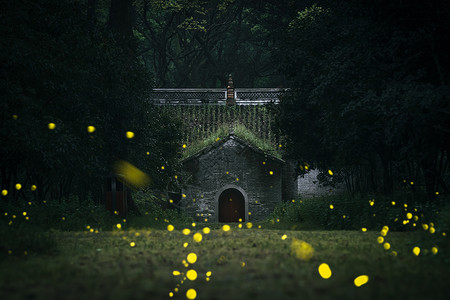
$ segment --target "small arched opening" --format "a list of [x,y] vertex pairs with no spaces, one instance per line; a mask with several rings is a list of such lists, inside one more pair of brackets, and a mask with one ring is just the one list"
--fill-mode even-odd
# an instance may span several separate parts
[[240,220],[245,222],[247,220],[246,216],[247,206],[247,197],[245,193],[241,188],[233,186],[227,186],[222,189],[218,192],[218,196],[216,202],[217,208],[216,212],[218,217],[217,218],[217,222],[238,222]]

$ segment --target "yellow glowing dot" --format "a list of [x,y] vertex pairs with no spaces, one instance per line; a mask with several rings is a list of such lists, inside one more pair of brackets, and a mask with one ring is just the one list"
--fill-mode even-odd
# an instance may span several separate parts
[[294,200],[293,198],[292,203],[295,203],[295,199]]
[[262,228],[261,225],[258,225],[258,229],[261,229]]
[[186,241],[183,245],[184,248],[188,247],[188,243]]
[[197,260],[197,255],[194,253],[189,253],[187,256],[187,260],[190,264],[194,264]]
[[119,223],[115,226],[119,229],[121,229],[122,225]]
[[196,225],[195,221],[194,223],[191,224],[193,228],[194,227],[196,226]]
[[430,222],[430,227],[434,227],[434,223],[432,222]]
[[389,227],[386,225],[382,227],[382,230],[387,232],[388,230],[389,232]]
[[251,222],[247,222],[249,223],[246,223],[246,227],[249,229],[252,228],[253,224]]
[[150,155],[150,152],[146,152],[146,155]]
[[203,241],[202,240],[202,234],[200,233],[195,233],[193,236],[194,241],[199,242]]
[[430,233],[433,234],[435,233],[435,228],[434,227],[430,227],[429,230]]
[[405,203],[404,206],[406,209],[408,205]]
[[192,270],[188,270],[186,274],[186,277],[190,280],[192,281],[196,279],[197,277],[197,273],[196,271],[191,269]]
[[90,229],[90,228],[89,224],[87,227],[86,225],[86,229]]
[[186,148],[187,146],[188,145],[184,144],[183,143],[182,148]]
[[409,183],[412,185],[414,185],[414,182],[412,181]]
[[417,247],[414,247],[412,251],[414,255],[418,256],[420,253],[420,248],[416,246]]
[[236,181],[239,181],[239,178],[236,178]]
[[343,219],[347,218],[346,217],[346,215],[343,215]]
[[173,297],[174,293],[173,295],[173,292],[169,292],[169,297]]
[[178,288],[174,288],[174,291],[177,292],[178,292],[179,289]]
[[65,219],[65,217],[60,218],[64,221]]
[[87,130],[89,133],[93,133],[95,131],[95,127],[93,126],[87,126]]
[[446,236],[446,232],[443,232],[442,234],[445,238]]
[[209,234],[210,232],[210,228],[206,227],[204,228],[203,229],[203,233],[205,234]]
[[253,213],[249,212],[248,211],[248,215],[251,215]]
[[161,166],[161,170],[164,170],[165,168],[165,166]]
[[384,238],[381,236],[380,236],[377,238],[377,242],[380,244],[382,244],[384,242]]
[[135,136],[134,132],[130,131],[127,131],[126,133],[126,137],[129,139],[131,139]]
[[414,221],[418,221],[419,217],[418,216],[414,216],[413,219]]
[[267,162],[263,161],[262,164],[265,165],[266,163]]
[[135,242],[131,242],[130,245],[131,247],[135,247],[136,245],[136,243]]
[[371,207],[372,206],[374,205],[374,199],[373,201],[369,201]]
[[411,213],[407,213],[406,215],[407,219],[411,219],[413,217]]
[[16,189],[19,190],[22,188],[21,184],[19,183],[18,182],[15,186]]
[[435,192],[436,195],[439,195],[439,192]]
[[334,173],[330,170],[328,170],[328,174],[332,176],[333,174]]
[[[186,296],[188,300],[189,299],[191,300],[196,298],[197,294],[196,290],[191,288],[192,289],[190,289],[186,292]],[[217,140],[220,138],[215,139]]]
[[389,250],[391,246],[390,245],[387,241],[386,244],[385,242],[383,246],[385,250]]
[[394,256],[394,257],[398,255],[399,254],[395,251],[393,251],[389,254],[393,256]]
[[241,267],[245,267],[246,263],[245,265],[245,262],[242,262],[240,263]]
[[321,277],[325,279],[327,279],[331,277],[332,273],[330,268],[327,263],[323,263],[318,267],[318,271]]
[[32,185],[31,187],[31,191],[35,191],[37,188],[37,186],[36,185]]
[[309,169],[309,166],[305,165],[304,169],[305,167],[305,170],[307,170]]
[[185,235],[189,235],[191,231],[190,229],[186,228],[184,229],[183,229],[182,233]]
[[172,225],[168,225],[167,228],[168,231],[173,231],[174,230],[174,226]]
[[242,228],[242,224],[238,224],[238,228]]
[[332,204],[328,207],[330,207],[330,209],[334,209],[334,206]]
[[282,146],[282,144],[279,144],[280,149]]
[[383,237],[387,235],[387,231],[385,230],[381,230],[380,234],[382,235],[380,236],[384,236]]
[[173,272],[174,277],[175,276],[179,276],[181,273],[179,271],[175,270]]
[[438,249],[435,245],[434,247],[432,247],[431,251],[433,255],[436,255],[438,253]]
[[12,218],[15,219],[16,217],[16,215],[13,215]]
[[367,231],[367,228],[361,228],[362,231],[365,232]]
[[242,218],[238,218],[240,219],[237,221],[242,222]]
[[12,119],[17,120],[18,119],[18,115],[15,114],[11,116],[14,118]]
[[207,222],[209,220],[206,218],[205,217],[204,222]]
[[287,235],[285,233],[281,238],[282,240],[286,240],[287,239]]
[[173,200],[171,199],[169,199],[169,203],[173,203]]
[[49,122],[48,127],[50,130],[54,130],[56,126],[54,123],[50,123]]
[[395,203],[397,202],[393,201],[390,203],[394,206],[397,204]]
[[94,229],[92,228],[88,231],[93,232],[94,232]]
[[2,189],[2,194],[3,196],[7,196],[8,192],[5,188],[3,191]]
[[184,194],[181,195],[183,196],[181,197],[186,198],[186,195]]
[[357,277],[354,279],[354,285],[357,287],[359,287],[367,283],[369,279],[370,278],[366,275],[362,275]]
[[272,175],[273,175],[273,171],[269,171],[269,174]]
[[26,216],[27,214],[27,212],[23,212],[23,216]]
[[228,225],[223,225],[222,228],[222,230],[226,232],[230,230],[230,226]]
[[428,230],[429,226],[426,224],[422,224],[422,227],[424,230]]

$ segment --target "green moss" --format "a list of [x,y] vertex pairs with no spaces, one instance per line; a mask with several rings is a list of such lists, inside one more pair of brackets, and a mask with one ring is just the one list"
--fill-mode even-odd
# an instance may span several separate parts
[[[244,125],[238,123],[232,127],[235,135],[240,139],[268,154],[269,154],[281,159],[281,153],[275,149],[276,147],[267,141],[257,137],[254,133],[247,129]],[[188,145],[183,151],[182,155],[182,159],[189,157],[225,138],[230,134],[230,127],[223,125],[219,126],[217,130],[204,139],[195,141]]]

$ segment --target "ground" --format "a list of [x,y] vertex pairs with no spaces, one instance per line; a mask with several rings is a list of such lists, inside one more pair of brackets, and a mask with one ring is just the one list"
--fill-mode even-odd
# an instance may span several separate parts
[[[376,241],[380,231],[295,231],[259,228],[256,224],[249,230],[245,224],[241,230],[234,223],[226,233],[218,224],[206,235],[199,224],[195,227],[189,226],[191,231],[187,236],[183,234],[182,228],[176,228],[172,231],[157,229],[119,229],[103,232],[70,232],[52,231],[58,243],[55,254],[9,255],[0,262],[0,299],[169,299],[172,294],[174,299],[186,299],[186,292],[190,289],[195,289],[198,299],[444,299],[450,291],[450,258],[446,237],[424,231],[406,232],[388,232],[384,239],[392,246],[388,251]],[[304,255],[312,254],[312,258],[304,260],[294,254],[299,240],[307,242],[313,250],[305,244]],[[333,273],[329,279],[322,278],[317,269],[323,263],[327,263]],[[368,275],[369,281],[360,287],[354,286],[354,279],[361,275]],[[189,253],[197,254],[197,261],[187,267],[183,263]],[[186,272],[191,269],[196,270],[198,277],[194,280],[184,279]],[[195,232],[202,232],[202,240],[198,243],[192,238]],[[415,246],[422,250],[417,257],[412,251]],[[434,255],[430,251],[436,245],[439,252]],[[182,275],[174,275],[173,271],[180,271]]]

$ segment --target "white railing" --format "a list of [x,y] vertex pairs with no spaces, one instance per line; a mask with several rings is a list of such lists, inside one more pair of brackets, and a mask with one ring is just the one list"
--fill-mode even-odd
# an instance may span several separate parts
[[[182,88],[178,89],[174,88],[163,89],[162,87],[157,89],[153,89],[149,96],[149,100],[158,105],[195,105],[210,104],[223,105],[226,103],[227,95],[227,90],[223,88],[213,89],[202,89]],[[256,105],[270,103],[279,103],[281,95],[288,89],[272,88],[234,88],[234,97],[238,105]]]

